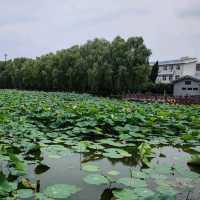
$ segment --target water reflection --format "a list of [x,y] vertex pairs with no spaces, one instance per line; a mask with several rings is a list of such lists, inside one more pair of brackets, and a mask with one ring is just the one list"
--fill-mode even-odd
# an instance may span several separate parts
[[[82,179],[89,174],[82,169],[81,165],[88,162],[92,164],[97,165],[101,169],[101,173],[105,174],[112,170],[116,170],[120,172],[120,175],[115,178],[117,179],[123,177],[130,177],[130,170],[134,170],[136,166],[136,168],[140,169],[139,160],[137,154],[133,154],[134,156],[126,158],[120,159],[111,159],[105,158],[101,155],[98,155],[93,152],[91,153],[87,153],[73,154],[69,156],[63,157],[59,159],[51,159],[47,157],[42,158],[41,152],[38,151],[34,158],[37,160],[37,164],[33,165],[28,176],[32,183],[35,183],[35,187],[34,191],[39,192],[43,192],[46,187],[55,184],[70,184],[75,185],[81,188],[81,192],[73,196],[68,200],[87,200],[91,199],[108,200],[116,200],[112,192],[115,188],[106,188],[105,190],[105,185],[96,186],[87,184]],[[155,149],[156,155],[152,162],[157,163],[161,166],[167,164],[173,165],[174,161],[185,168],[190,169],[195,172],[199,172],[200,174],[200,169],[195,167],[187,166],[186,159],[189,155],[186,149],[183,150],[179,148],[175,148],[168,146]],[[8,173],[7,179],[11,182],[16,181],[18,177]],[[111,186],[120,186],[118,185],[114,184]],[[181,196],[180,200],[184,199]]]
[[36,183],[36,192],[39,193],[40,191],[40,187],[41,183],[40,185],[40,180],[37,180]]
[[112,189],[108,188],[106,189],[105,189],[101,195],[101,196],[100,200],[110,200],[114,197],[112,191]]

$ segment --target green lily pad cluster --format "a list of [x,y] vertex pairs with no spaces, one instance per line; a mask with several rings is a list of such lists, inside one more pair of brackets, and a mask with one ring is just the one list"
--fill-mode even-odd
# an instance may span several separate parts
[[[114,184],[118,187],[122,187],[125,189],[112,191],[119,200],[130,199],[146,199],[151,198],[158,199],[173,199],[177,189],[194,188],[199,177],[198,173],[193,172],[187,168],[177,165],[173,166],[165,165],[152,165],[151,161],[155,156],[154,147],[166,145],[182,147],[189,146],[189,151],[194,153],[188,161],[188,165],[192,167],[199,167],[200,119],[200,106],[188,106],[172,105],[153,103],[147,104],[130,102],[112,99],[95,97],[86,94],[84,95],[65,93],[32,92],[9,90],[1,90],[0,95],[0,160],[2,167],[2,171],[0,175],[0,199],[20,199],[33,197],[38,200],[57,198],[67,198],[81,190],[76,186],[68,184],[56,184],[52,186],[48,186],[42,193],[35,192],[36,189],[34,184],[27,180],[27,176],[29,172],[30,168],[34,166],[34,172],[37,177],[46,172],[50,172],[51,168],[44,162],[47,157],[50,163],[54,159],[66,159],[74,154],[78,154],[86,160],[91,156],[88,160],[92,160],[105,158],[113,163],[124,160],[130,167],[134,163],[129,163],[132,158],[137,162],[142,170],[132,170],[130,176],[120,177],[120,172],[111,169],[105,173],[101,173],[101,169],[96,165],[87,163],[82,164],[82,170],[89,175],[82,177],[85,183],[92,184],[97,186],[103,184]],[[156,190],[151,190],[148,186],[150,179],[157,185]],[[174,173],[177,176],[170,180]],[[147,167],[149,169],[142,169],[143,167]],[[168,197],[169,192],[172,196]]]

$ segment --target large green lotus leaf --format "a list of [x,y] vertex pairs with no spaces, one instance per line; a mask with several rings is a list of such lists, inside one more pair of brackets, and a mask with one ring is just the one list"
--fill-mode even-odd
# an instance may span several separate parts
[[103,150],[105,147],[102,145],[97,143],[93,143],[94,144],[90,144],[88,147],[88,148],[98,150]]
[[148,175],[146,176],[149,176],[153,174],[154,173],[156,172],[154,170],[150,168],[145,168],[147,169],[143,169],[142,172],[146,174]]
[[184,189],[184,191],[189,190],[187,191],[191,191],[191,189],[194,189],[196,185],[194,181],[192,179],[188,178],[176,178],[176,180],[174,181],[169,182],[171,186],[175,187],[176,188]]
[[189,148],[191,149],[199,153],[200,153],[200,146],[195,146],[197,147],[193,147]]
[[149,176],[147,173],[138,171],[136,170],[132,170],[132,177],[140,179],[147,179]]
[[144,135],[140,133],[133,132],[129,132],[129,135],[133,137],[134,138],[145,138],[145,135]]
[[190,134],[183,134],[181,137],[182,140],[185,141],[189,141],[193,139],[193,136]]
[[149,167],[150,163],[149,158],[153,157],[153,150],[149,144],[145,142],[143,142],[143,144],[142,142],[138,148],[137,147],[138,151],[138,154],[141,161],[143,165],[145,165]]
[[159,174],[152,174],[151,177],[152,179],[161,180],[166,180],[167,178],[167,176]]
[[165,186],[158,186],[156,189],[157,192],[161,194],[166,196],[170,196],[172,199],[175,195],[176,198],[177,191],[172,188],[173,187]]
[[91,120],[87,119],[87,121],[83,121],[76,123],[76,126],[81,127],[95,127],[97,125],[96,121],[89,119]]
[[43,146],[45,144],[51,144],[52,142],[52,140],[45,139],[41,139],[43,140],[40,140],[39,144],[41,145],[39,146]]
[[4,195],[13,191],[17,189],[17,184],[15,183],[11,183],[6,180],[5,176],[1,173],[0,174],[0,194],[3,195]]
[[49,145],[48,147],[44,148],[43,147],[43,151],[47,154],[49,158],[53,158],[58,159],[65,156],[70,155],[72,154],[70,150],[71,149],[68,149],[61,145]]
[[138,179],[137,179],[126,177],[122,178],[121,178],[117,180],[117,183],[119,183],[129,187],[139,188],[140,187],[147,187],[147,185],[146,181]]
[[158,193],[154,195],[153,199],[152,198],[148,199],[150,198],[144,199],[147,200],[176,200],[176,195],[166,194],[162,194]]
[[118,159],[126,157],[131,157],[131,153],[130,155],[127,151],[121,149],[113,148],[109,148],[104,150],[106,152],[104,153],[103,154],[104,158],[105,157]]
[[112,170],[107,173],[107,174],[111,176],[117,176],[121,173],[120,172],[115,170]]
[[27,163],[23,160],[19,159],[18,156],[14,155],[16,154],[10,153],[9,156],[11,160],[15,165],[16,170],[17,170],[21,173],[25,173],[23,174],[27,173],[28,167]]
[[100,168],[98,166],[89,164],[87,166],[86,164],[82,166],[82,168],[84,171],[91,172],[96,172],[100,170]]
[[[129,135],[124,133],[122,133],[119,135],[119,139],[122,140],[126,141],[132,139],[132,136]],[[134,146],[135,146],[135,144],[131,144]]]
[[16,200],[16,197],[7,197],[5,198],[0,198],[2,200]]
[[0,161],[9,161],[10,160],[9,157],[10,156],[0,155]]
[[47,196],[42,193],[36,193],[35,196],[35,200],[53,200],[47,197]]
[[89,175],[84,178],[84,181],[89,184],[99,185],[104,184],[108,184],[108,181],[104,176],[96,174],[91,174],[93,175]]
[[54,184],[56,185],[49,186],[44,190],[44,194],[49,197],[52,198],[56,198],[63,199],[63,198],[65,199],[71,196],[71,195],[76,193],[80,191],[80,188],[77,187],[73,185],[63,184]]
[[123,144],[118,142],[112,141],[114,140],[109,138],[107,139],[103,139],[98,141],[102,144],[105,144],[116,147],[125,147],[126,145],[127,144]]
[[20,198],[24,199],[27,198],[31,198],[33,195],[33,191],[30,189],[21,189],[17,191],[17,197]]
[[147,188],[142,188],[138,187],[134,189],[134,190],[137,195],[138,196],[142,199],[153,199],[153,198],[155,194],[153,191]]
[[135,194],[134,190],[127,189],[124,189],[120,190],[114,190],[113,193],[115,197],[119,200],[140,200],[136,193]]
[[65,145],[72,146],[76,144],[76,142],[68,139],[69,140],[65,140],[64,143]]
[[58,133],[54,132],[50,132],[52,133],[48,133],[46,134],[47,138],[53,139],[54,138],[58,138]]
[[179,175],[181,175],[181,177],[195,179],[199,179],[199,174],[196,173],[184,168],[183,166],[179,165],[175,165],[175,168]]
[[154,173],[159,174],[170,174],[172,170],[171,166],[167,164],[163,164],[165,165],[154,165],[153,164],[152,169],[154,169]]
[[168,187],[170,187],[170,182],[164,179],[155,179],[155,183],[159,186]]
[[85,143],[80,142],[80,143],[77,144],[72,147],[75,152],[80,153],[84,153],[89,152],[88,147],[89,146]]

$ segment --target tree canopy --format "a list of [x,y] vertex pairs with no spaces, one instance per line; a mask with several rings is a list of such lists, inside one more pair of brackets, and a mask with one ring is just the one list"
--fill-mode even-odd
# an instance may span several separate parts
[[159,65],[158,61],[153,65],[150,78],[153,83],[155,83],[156,80],[158,75],[159,69]]
[[151,73],[151,69],[148,62],[151,52],[145,45],[142,37],[131,37],[126,40],[118,36],[111,42],[104,39],[95,39],[80,46],[77,45],[70,48],[61,50],[55,53],[51,53],[35,58],[37,59],[19,58],[5,62],[0,62],[0,88],[10,88],[32,90],[43,90],[50,91],[54,90],[65,91],[88,92],[99,94],[120,94],[130,92],[140,91],[144,86],[150,82],[149,78]]

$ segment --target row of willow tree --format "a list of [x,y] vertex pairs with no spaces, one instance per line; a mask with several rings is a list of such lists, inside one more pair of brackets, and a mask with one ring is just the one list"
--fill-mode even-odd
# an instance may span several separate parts
[[18,58],[4,62],[0,62],[0,88],[10,88],[31,90],[60,91],[69,91],[84,92],[100,94],[119,94],[140,91],[144,89],[151,81],[151,73],[152,71],[148,61],[151,54],[151,52],[144,44],[143,38],[139,37],[131,37],[126,40],[118,36],[111,42],[104,39],[96,39],[88,42],[80,46],[76,46],[56,52],[55,54],[51,53],[34,59],[24,58]]

